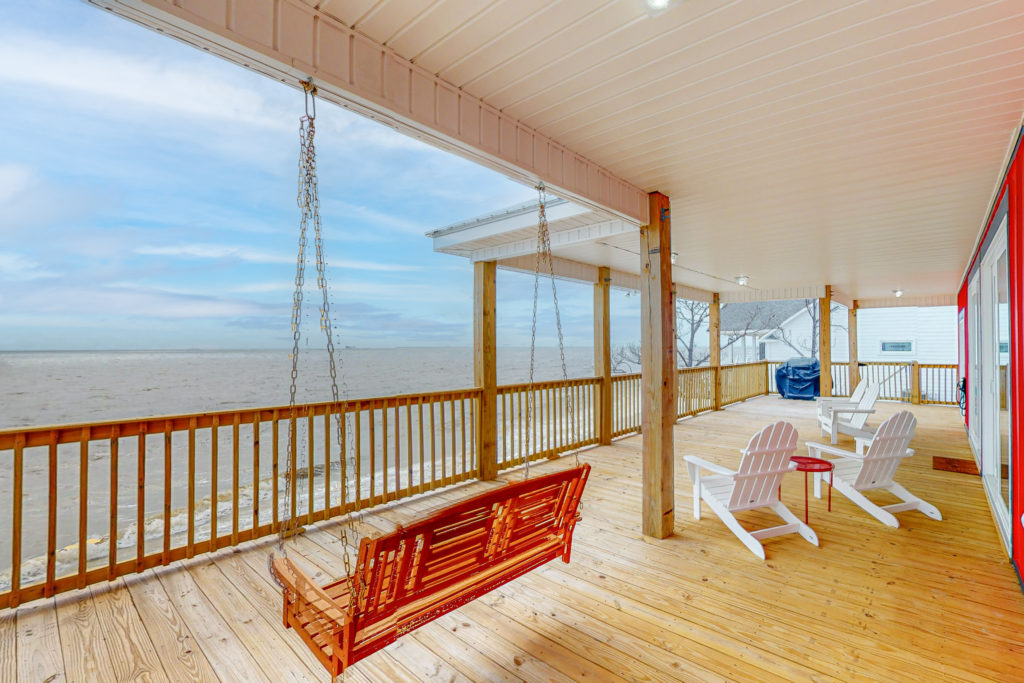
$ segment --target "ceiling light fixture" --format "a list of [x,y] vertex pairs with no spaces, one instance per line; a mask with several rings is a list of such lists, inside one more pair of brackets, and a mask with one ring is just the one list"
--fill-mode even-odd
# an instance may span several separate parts
[[893,291],[892,289],[892,294],[897,298],[901,297],[903,294],[903,290],[901,289],[894,289]]
[[666,10],[677,3],[679,0],[645,0],[645,4],[647,8],[648,13],[653,16]]
[[735,278],[736,283],[741,286],[747,286],[749,281],[749,277],[745,275],[741,275],[736,277]]

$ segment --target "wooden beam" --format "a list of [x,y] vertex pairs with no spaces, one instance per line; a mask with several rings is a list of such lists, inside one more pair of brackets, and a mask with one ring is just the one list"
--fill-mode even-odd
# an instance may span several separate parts
[[594,372],[602,381],[598,397],[597,414],[598,437],[601,444],[610,444],[612,436],[612,399],[610,333],[610,294],[611,272],[609,267],[599,267],[598,280],[594,285]]
[[720,295],[715,292],[709,305],[709,359],[710,365],[714,370],[714,410],[721,410],[721,334],[720,311]]
[[665,538],[674,532],[674,455],[673,430],[676,419],[676,390],[677,378],[675,344],[675,310],[671,269],[671,231],[669,211],[669,197],[655,191],[649,195],[649,224],[641,229],[641,254],[642,272],[641,305],[642,372],[641,413],[643,498],[643,534],[657,538]]
[[474,381],[476,386],[482,389],[481,402],[476,418],[477,449],[480,479],[487,480],[495,479],[497,474],[496,429],[497,418],[496,329],[495,305],[496,299],[496,263],[491,261],[474,263]]
[[858,344],[857,321],[858,301],[854,300],[848,310],[848,337],[849,359],[849,391],[852,392],[859,383],[860,379],[858,361]]
[[831,286],[826,284],[824,295],[819,301],[819,354],[821,374],[820,381],[820,395],[824,397],[832,397],[831,352]]

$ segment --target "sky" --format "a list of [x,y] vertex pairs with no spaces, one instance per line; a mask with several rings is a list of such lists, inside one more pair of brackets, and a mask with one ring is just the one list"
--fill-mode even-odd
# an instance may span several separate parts
[[[290,319],[299,215],[296,200],[298,120],[304,111],[302,92],[99,10],[83,2],[0,0],[0,350],[285,348],[291,344]],[[337,344],[364,347],[472,345],[472,266],[464,258],[434,253],[425,232],[536,197],[534,190],[464,159],[432,147],[329,103],[320,103],[316,120],[320,195]],[[533,276],[498,271],[498,336],[501,346],[529,345]],[[568,346],[592,345],[592,288],[589,284],[558,281],[559,303]],[[638,301],[617,290],[613,295],[613,345],[636,341],[639,328]],[[543,283],[537,345],[557,345],[549,287]],[[307,305],[307,333],[319,334],[315,305]],[[307,303],[320,297],[315,289],[306,289]]]

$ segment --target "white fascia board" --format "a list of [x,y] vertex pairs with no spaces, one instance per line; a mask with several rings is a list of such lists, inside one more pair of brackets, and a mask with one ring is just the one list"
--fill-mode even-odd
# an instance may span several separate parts
[[825,286],[819,286],[764,289],[758,289],[751,287],[745,287],[738,290],[722,292],[720,296],[720,303],[739,303],[775,300],[787,300],[817,298],[823,297],[825,293]]
[[[493,214],[446,229],[439,230],[428,234],[433,240],[434,251],[445,251],[463,244],[483,239],[492,238],[503,234],[536,226],[538,221],[538,211],[536,202],[526,206],[520,207],[498,214]],[[588,208],[566,201],[548,203],[546,210],[549,226],[563,220],[580,216],[593,212]]]
[[[552,250],[632,232],[636,232],[639,227],[629,222],[616,219],[551,233],[550,238]],[[520,256],[534,254],[539,250],[538,239],[534,237],[491,247],[482,248],[471,252],[470,258],[474,261],[485,261],[509,259]]]
[[904,296],[899,298],[889,297],[870,299],[857,299],[858,309],[875,308],[906,307],[926,307],[953,306],[957,305],[957,295],[953,294],[913,297]]

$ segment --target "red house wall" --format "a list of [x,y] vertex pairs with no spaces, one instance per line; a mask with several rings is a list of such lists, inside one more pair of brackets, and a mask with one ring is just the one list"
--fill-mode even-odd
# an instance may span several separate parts
[[1019,152],[1015,157],[1009,173],[1008,202],[1008,246],[1010,305],[1010,332],[1011,402],[1012,481],[1013,489],[1012,501],[1013,558],[1019,574],[1024,564],[1024,492],[1024,417],[1024,162]]
[[[998,207],[1005,193],[1007,199],[1008,209],[1007,221],[1009,269],[1010,315],[1011,410],[1012,487],[1011,529],[1013,550],[1012,558],[1020,576],[1024,566],[1024,473],[1024,160],[1020,154],[1023,142],[1019,141],[998,198],[993,206]],[[996,211],[994,207],[986,229],[979,243],[979,250],[972,255],[972,261],[958,294],[958,309],[965,314],[965,335],[967,326],[976,323],[967,317],[968,283],[972,269],[981,256],[980,251],[990,230]],[[964,340],[964,349],[969,354],[969,334]],[[969,374],[969,366],[964,358],[965,372]]]

